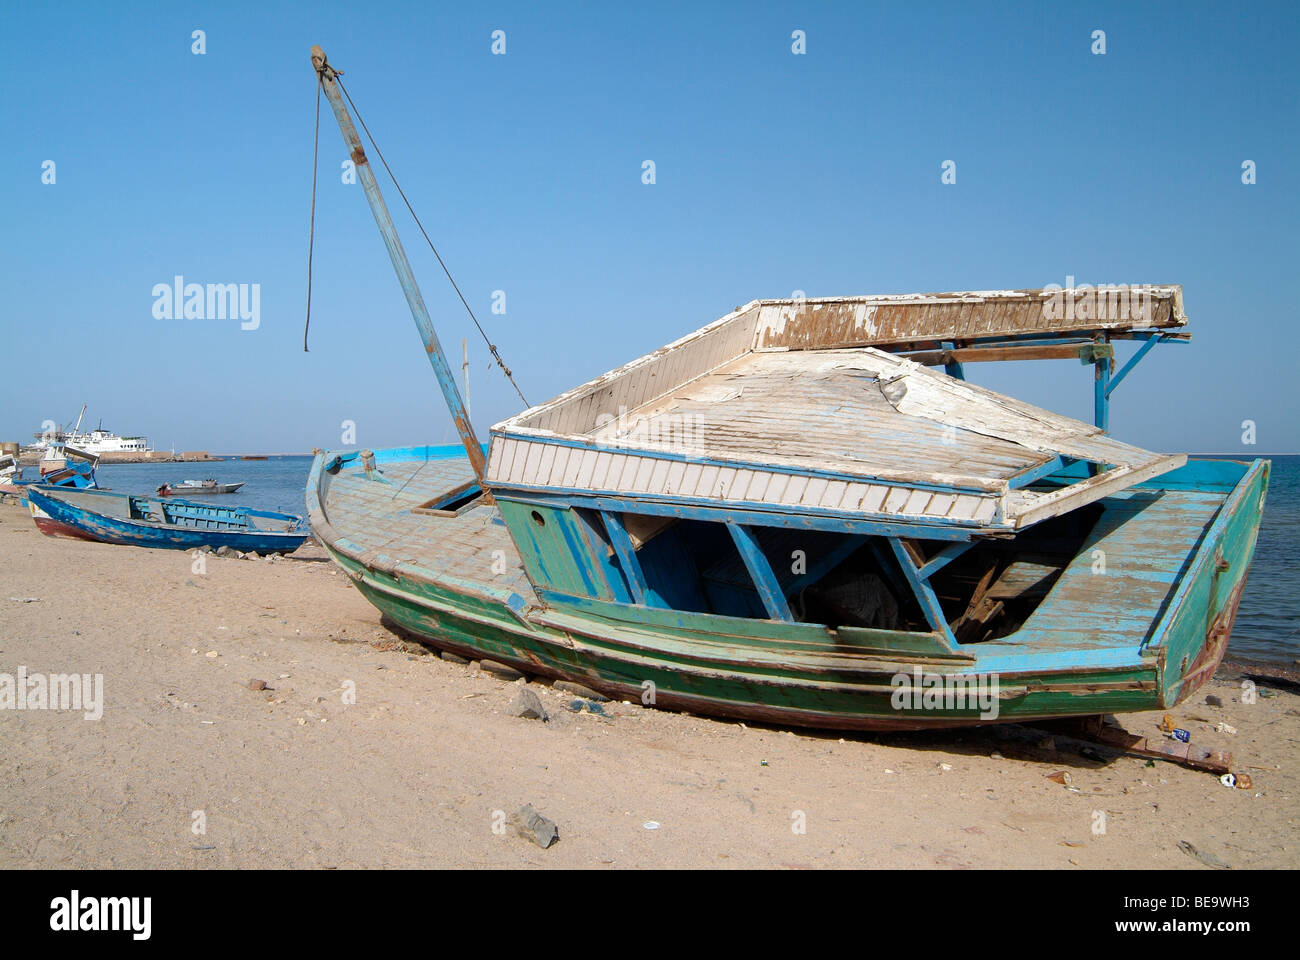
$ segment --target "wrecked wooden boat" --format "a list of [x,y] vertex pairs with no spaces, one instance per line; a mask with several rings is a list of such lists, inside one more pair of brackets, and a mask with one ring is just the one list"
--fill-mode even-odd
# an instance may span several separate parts
[[175,549],[218,548],[225,546],[242,552],[287,553],[297,549],[311,535],[304,518],[273,512],[143,496],[97,490],[32,486],[25,492],[29,510],[39,530],[47,535],[116,544]]
[[[487,448],[479,443],[328,62],[316,47],[312,58],[389,251],[462,445],[317,453],[306,492],[314,534],[361,591],[387,618],[444,651],[506,663],[529,674],[576,681],[612,697],[702,714],[826,728],[909,729],[1169,708],[1212,677],[1226,647],[1255,544],[1268,479],[1267,461],[1189,460],[1128,445],[1106,434],[1110,394],[1156,344],[1188,342],[1181,287],[1084,288],[753,301],[674,343],[495,425]],[[1070,419],[967,382],[966,366],[977,361],[1066,359],[1092,366],[1096,423]],[[1139,344],[1129,361],[1115,370],[1115,343]]]

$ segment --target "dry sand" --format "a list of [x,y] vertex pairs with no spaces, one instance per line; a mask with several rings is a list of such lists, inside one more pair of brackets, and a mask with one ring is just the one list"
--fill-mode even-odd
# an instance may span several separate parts
[[[105,708],[98,722],[65,712],[0,710],[0,867],[839,867],[1002,867],[1211,869],[1178,844],[1236,868],[1300,866],[1296,794],[1300,698],[1285,690],[1246,706],[1238,684],[1221,676],[1173,713],[1198,744],[1232,750],[1252,789],[1227,789],[1212,775],[1129,757],[1095,759],[1011,727],[942,734],[849,736],[760,728],[612,703],[608,719],[567,710],[572,695],[532,682],[553,719],[546,723],[506,715],[517,686],[427,653],[384,628],[377,613],[314,546],[301,558],[274,561],[206,558],[206,573],[195,573],[188,554],[44,538],[13,499],[0,506],[0,671],[103,674]],[[493,825],[528,802],[558,824],[560,841],[545,850]],[[1123,717],[1132,732],[1158,736],[1159,713]],[[355,684],[356,704],[344,703],[346,680]],[[1068,770],[1074,790],[1048,778]],[[1213,732],[1219,720],[1237,727],[1236,735]],[[1207,692],[1223,698],[1222,709],[1203,704]]]

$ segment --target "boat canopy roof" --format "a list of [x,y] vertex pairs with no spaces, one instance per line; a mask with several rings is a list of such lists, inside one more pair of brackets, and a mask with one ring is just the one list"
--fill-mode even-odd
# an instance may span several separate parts
[[[1178,467],[1186,458],[1152,453],[1110,438],[1101,429],[952,377],[890,351],[991,340],[1097,338],[1184,327],[1180,287],[1131,287],[1128,306],[1097,296],[1088,302],[1076,291],[1013,291],[803,300],[756,300],[693,334],[493,427],[487,474],[488,486],[503,492],[550,492],[751,511],[816,512],[856,520],[870,520],[948,533],[1009,533]],[[1074,474],[1074,482],[1043,484],[1045,478],[1081,461],[1099,468]]]

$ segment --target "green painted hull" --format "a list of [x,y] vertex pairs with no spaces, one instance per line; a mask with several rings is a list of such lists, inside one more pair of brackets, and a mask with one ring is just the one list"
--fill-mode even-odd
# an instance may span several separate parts
[[913,729],[1149,710],[1173,706],[1209,679],[1222,656],[1253,550],[1267,477],[1267,463],[1256,462],[1224,496],[1223,505],[1183,565],[1183,573],[1144,646],[1125,657],[1096,652],[1071,658],[1068,651],[1035,657],[1031,638],[1022,638],[1025,655],[988,659],[998,666],[996,712],[970,698],[899,704],[898,677],[921,669],[926,677],[965,678],[988,674],[979,660],[954,662],[904,655],[885,657],[852,651],[832,632],[816,625],[731,618],[556,596],[524,598],[497,588],[487,576],[480,582],[430,574],[418,564],[362,547],[358,531],[340,532],[329,519],[319,491],[324,454],[313,467],[307,501],[317,536],[367,599],[390,620],[436,647],[468,657],[493,659],[534,675],[579,682],[615,698],[699,714],[834,729]]

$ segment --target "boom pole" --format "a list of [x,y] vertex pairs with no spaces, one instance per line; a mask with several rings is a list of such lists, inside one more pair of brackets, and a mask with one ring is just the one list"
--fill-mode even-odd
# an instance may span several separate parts
[[322,89],[329,101],[375,220],[388,251],[432,367],[476,477],[485,490],[485,458],[458,389],[455,378],[442,349],[417,283],[350,115],[340,94],[335,71],[329,64],[321,46],[312,46],[311,60]]

